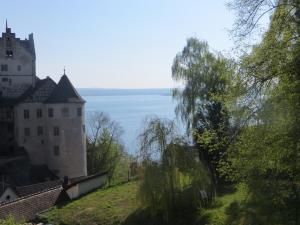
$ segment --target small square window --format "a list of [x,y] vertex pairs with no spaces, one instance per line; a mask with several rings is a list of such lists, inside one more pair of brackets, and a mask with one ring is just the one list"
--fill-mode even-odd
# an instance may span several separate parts
[[30,110],[26,109],[24,111],[24,119],[29,119],[30,116],[29,111]]
[[59,136],[59,127],[54,127],[54,136]]
[[48,108],[48,117],[52,117],[51,118],[55,115],[54,114],[53,108]]
[[13,51],[9,50],[6,51],[6,56],[9,57],[13,57]]
[[41,118],[42,116],[42,109],[37,109],[37,118]]
[[24,135],[26,136],[30,136],[30,128],[26,127],[24,129]]
[[82,116],[82,108],[80,107],[78,108],[77,109],[77,116],[80,117]]
[[1,67],[1,71],[8,71],[8,65],[6,64],[2,64]]
[[21,71],[21,65],[18,65],[17,68],[18,71]]
[[38,136],[42,136],[43,134],[43,127],[42,126],[38,126],[37,129],[37,134]]
[[59,146],[54,146],[54,154],[55,156],[59,156],[60,155],[60,151]]

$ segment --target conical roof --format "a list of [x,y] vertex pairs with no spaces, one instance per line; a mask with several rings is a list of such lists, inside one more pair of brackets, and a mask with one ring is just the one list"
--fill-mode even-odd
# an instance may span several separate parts
[[57,85],[54,89],[52,93],[49,98],[44,102],[48,103],[76,103],[83,103],[85,102],[79,94],[71,83],[67,76],[64,74],[61,78]]

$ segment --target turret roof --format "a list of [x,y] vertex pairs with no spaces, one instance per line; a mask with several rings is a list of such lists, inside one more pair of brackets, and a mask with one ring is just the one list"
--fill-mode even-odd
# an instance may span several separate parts
[[71,102],[75,103],[75,102],[79,103],[83,103],[85,102],[81,97],[74,87],[71,83],[67,76],[64,74],[61,78],[57,85],[54,89],[52,93],[49,98],[44,102],[47,103],[71,103]]

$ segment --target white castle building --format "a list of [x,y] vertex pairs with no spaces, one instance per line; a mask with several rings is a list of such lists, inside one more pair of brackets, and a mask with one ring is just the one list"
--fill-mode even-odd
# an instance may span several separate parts
[[6,30],[0,38],[0,165],[3,160],[12,157],[16,157],[18,149],[25,150],[32,165],[45,165],[54,173],[61,178],[65,177],[72,178],[87,176],[86,155],[85,118],[84,101],[73,86],[68,78],[64,73],[59,82],[55,83],[50,77],[43,79],[39,79],[36,75],[36,59],[33,34],[29,35],[28,39],[22,40],[16,37],[6,23]]

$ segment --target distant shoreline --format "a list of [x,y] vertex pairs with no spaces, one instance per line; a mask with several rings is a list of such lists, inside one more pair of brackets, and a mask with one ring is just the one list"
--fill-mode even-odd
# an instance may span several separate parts
[[171,88],[167,88],[147,89],[120,89],[102,88],[77,88],[78,92],[83,96],[114,96],[143,95],[154,95],[167,96],[171,96],[172,94],[172,90]]

